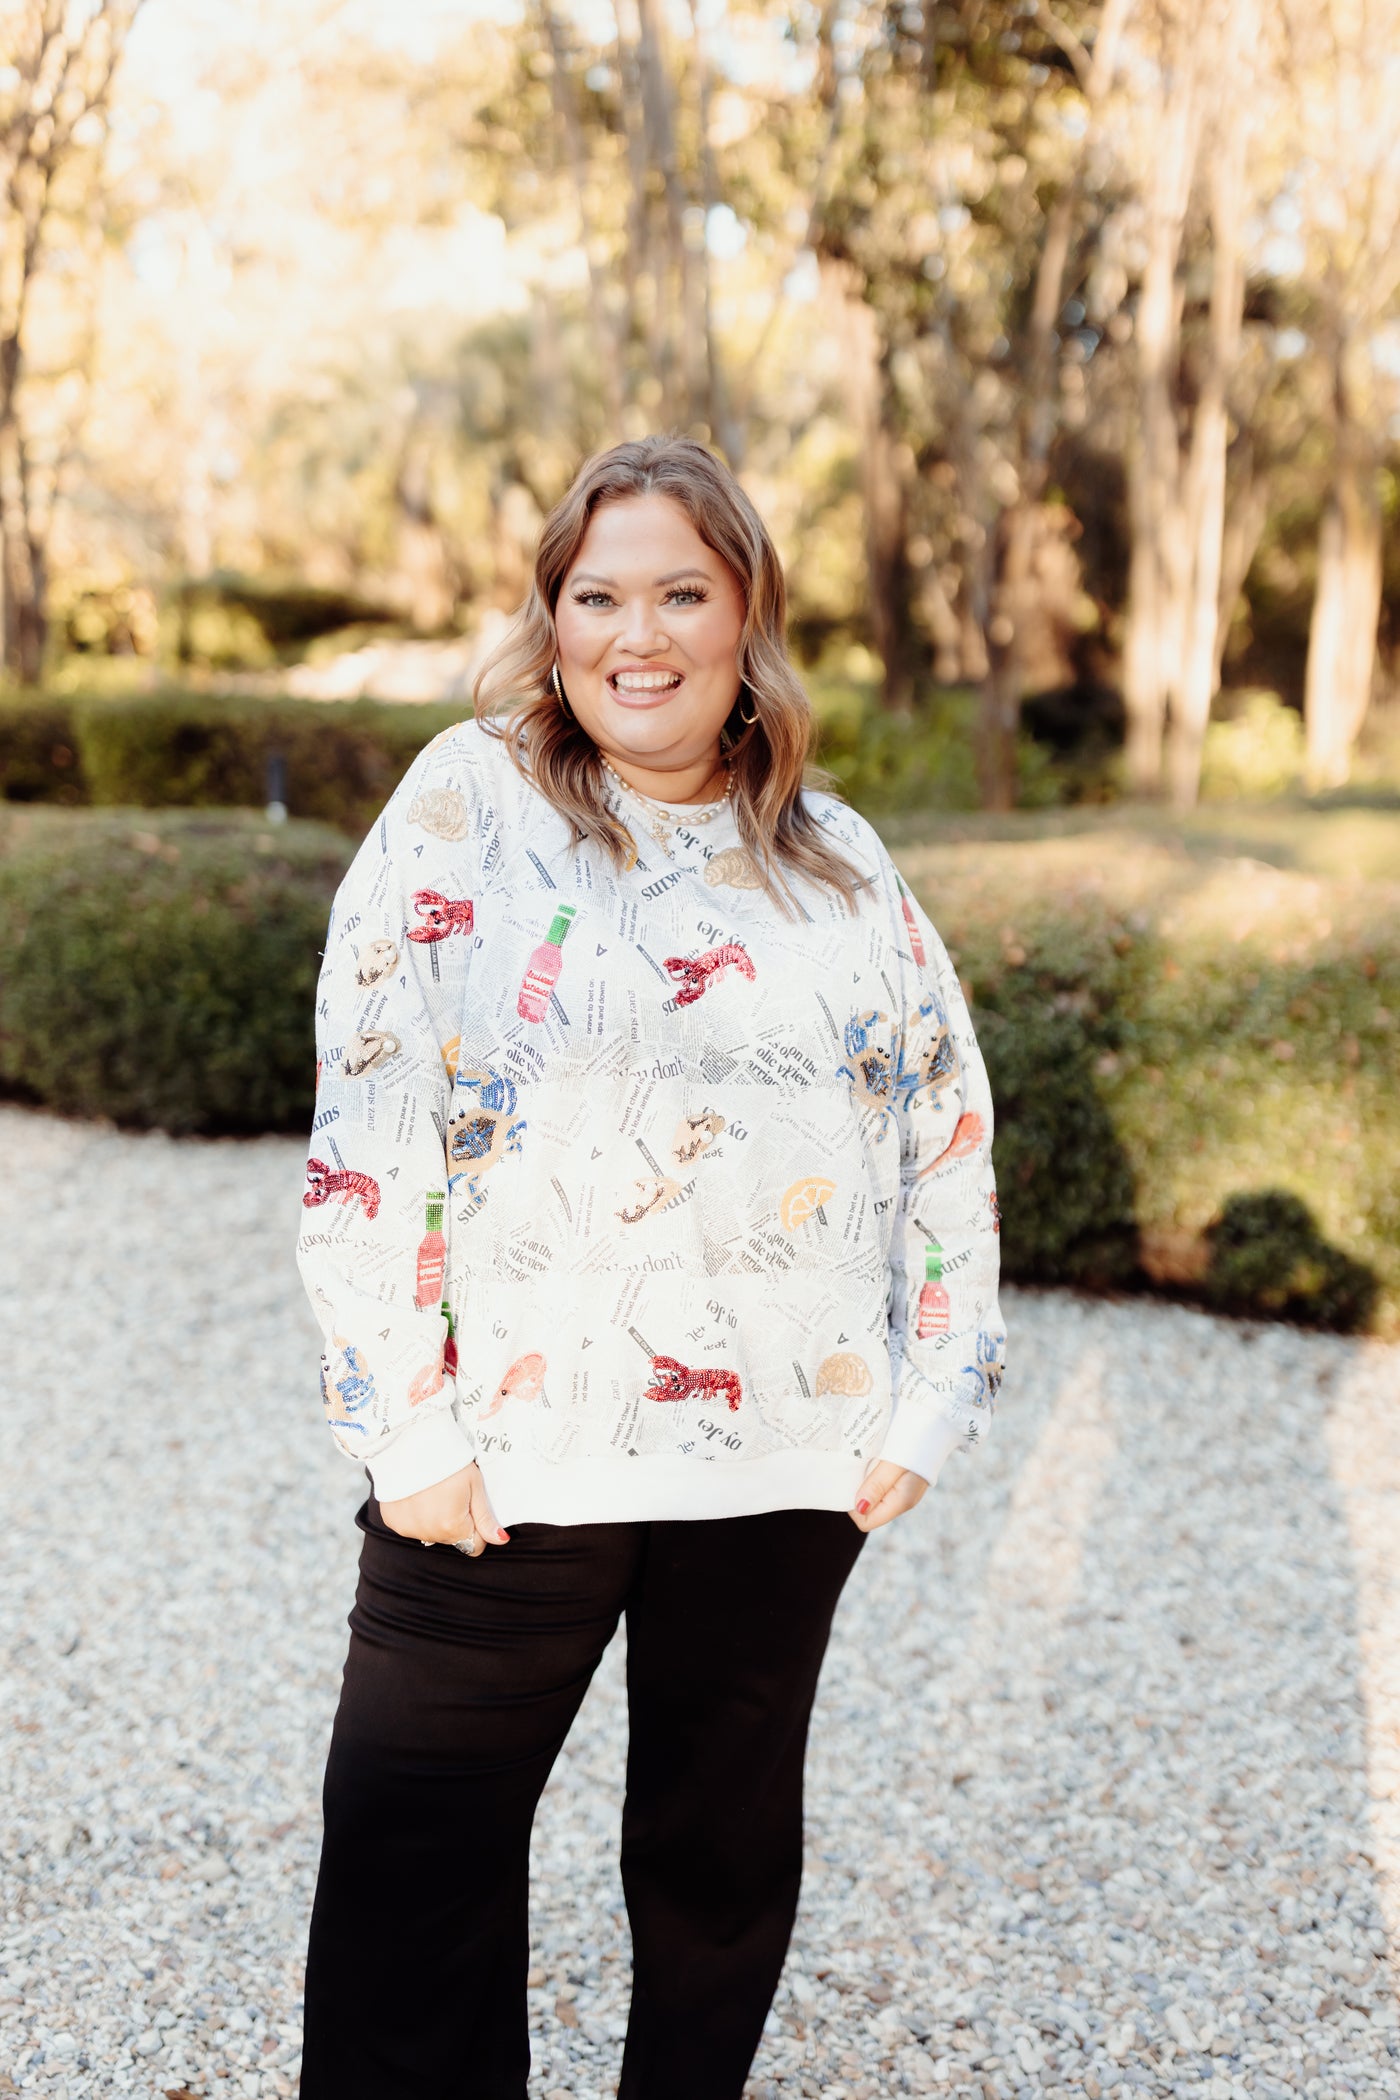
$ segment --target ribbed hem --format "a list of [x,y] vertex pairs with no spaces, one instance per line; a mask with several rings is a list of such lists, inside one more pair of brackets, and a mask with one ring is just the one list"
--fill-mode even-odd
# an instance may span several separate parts
[[386,1446],[369,1454],[367,1462],[378,1501],[400,1500],[453,1475],[471,1463],[476,1453],[471,1438],[463,1432],[450,1404],[413,1417],[395,1433]]
[[754,1460],[692,1460],[669,1456],[581,1459],[550,1463],[515,1454],[488,1454],[481,1462],[483,1478],[497,1519],[504,1528],[522,1522],[569,1524],[705,1519],[758,1514],[784,1508],[851,1509],[870,1460],[836,1453],[789,1451]]

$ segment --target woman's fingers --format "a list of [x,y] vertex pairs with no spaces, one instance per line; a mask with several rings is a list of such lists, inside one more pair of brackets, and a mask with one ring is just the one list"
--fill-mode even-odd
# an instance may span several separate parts
[[485,1543],[500,1544],[508,1543],[508,1534],[501,1527],[496,1518],[479,1469],[474,1465],[472,1469],[470,1519],[471,1527],[475,1529],[480,1545],[477,1550],[484,1550]]
[[887,1523],[916,1505],[926,1490],[929,1482],[915,1472],[881,1460],[871,1468],[862,1484],[850,1514],[859,1529],[868,1532]]
[[468,1467],[410,1496],[380,1502],[380,1514],[388,1527],[406,1537],[428,1543],[446,1543],[470,1530],[470,1476],[475,1468]]

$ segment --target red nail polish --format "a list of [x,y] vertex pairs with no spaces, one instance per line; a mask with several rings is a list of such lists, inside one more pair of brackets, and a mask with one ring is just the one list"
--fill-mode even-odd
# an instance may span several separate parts
[[500,1542],[509,1542],[509,1533],[502,1529],[499,1534]]
[[869,1500],[861,1500],[856,1504],[858,1514],[867,1514],[871,1506]]

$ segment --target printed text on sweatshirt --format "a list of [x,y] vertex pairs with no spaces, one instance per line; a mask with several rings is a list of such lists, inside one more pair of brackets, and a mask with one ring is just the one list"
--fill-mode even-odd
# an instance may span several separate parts
[[711,1517],[789,1507],[849,1508],[871,1459],[881,1455],[934,1480],[947,1455],[984,1437],[1003,1369],[992,1107],[984,1067],[952,961],[870,825],[832,795],[809,793],[809,808],[865,880],[854,916],[834,891],[794,879],[804,917],[788,918],[760,887],[729,810],[676,832],[668,859],[622,792],[616,806],[637,841],[635,862],[620,872],[594,844],[572,845],[566,822],[518,772],[498,735],[466,721],[421,751],[347,870],[333,904],[316,1005],[317,1092],[296,1256],[324,1337],[322,1396],[332,1435],[390,1501],[437,1482],[477,1458],[501,1523]]

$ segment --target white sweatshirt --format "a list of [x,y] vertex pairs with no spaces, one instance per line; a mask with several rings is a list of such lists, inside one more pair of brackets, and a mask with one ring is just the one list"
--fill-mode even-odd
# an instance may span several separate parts
[[990,1420],[1003,1362],[991,1098],[965,1002],[947,952],[869,824],[832,795],[808,792],[808,807],[865,880],[855,916],[836,892],[795,879],[806,917],[789,919],[760,887],[729,812],[653,839],[643,804],[614,790],[638,853],[624,872],[591,842],[573,846],[565,820],[516,770],[500,737],[468,720],[421,751],[347,870],[333,904],[316,1008],[317,1093],[297,1256],[325,1340],[320,1387],[332,1435],[390,1501],[442,1480],[476,1457],[501,1524],[718,1517],[790,1507],[850,1508],[872,1459],[882,1456],[934,1480],[949,1451],[978,1444]]

